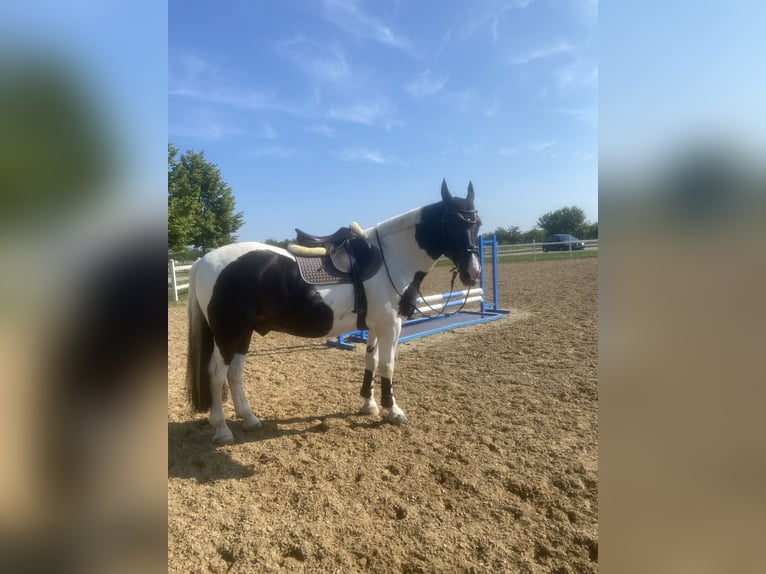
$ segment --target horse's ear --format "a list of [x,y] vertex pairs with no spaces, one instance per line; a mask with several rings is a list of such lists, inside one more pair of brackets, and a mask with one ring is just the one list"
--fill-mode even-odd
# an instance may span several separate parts
[[473,202],[474,198],[474,188],[473,190],[472,182],[469,181],[468,187],[468,191],[466,199],[470,202]]
[[448,189],[446,182],[446,179],[443,179],[442,185],[441,188],[441,195],[444,202],[449,202],[452,198],[452,196]]

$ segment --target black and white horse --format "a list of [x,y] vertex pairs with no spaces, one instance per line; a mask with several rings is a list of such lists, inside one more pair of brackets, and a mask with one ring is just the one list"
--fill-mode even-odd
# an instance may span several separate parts
[[[222,405],[224,383],[228,379],[236,414],[246,430],[259,428],[262,422],[253,414],[242,387],[243,367],[253,331],[263,335],[274,330],[304,337],[331,337],[356,329],[357,317],[353,311],[354,289],[351,284],[316,286],[303,282],[295,257],[288,251],[261,243],[250,242],[227,245],[210,252],[193,265],[190,275],[188,312],[189,316],[187,383],[191,403],[196,412],[210,412],[209,420],[215,430],[213,440],[220,444],[233,443],[233,435],[226,422]],[[374,395],[374,378],[379,375],[381,384],[381,405],[388,410],[387,420],[396,424],[408,423],[404,412],[396,403],[392,390],[395,353],[403,319],[412,315],[420,284],[440,256],[445,255],[455,263],[462,284],[475,286],[481,271],[477,242],[480,222],[474,204],[474,190],[470,182],[466,198],[452,197],[444,181],[441,190],[442,200],[392,218],[364,231],[368,240],[382,250],[384,265],[364,283],[367,300],[368,341],[361,395],[364,399],[362,413],[379,414]]]

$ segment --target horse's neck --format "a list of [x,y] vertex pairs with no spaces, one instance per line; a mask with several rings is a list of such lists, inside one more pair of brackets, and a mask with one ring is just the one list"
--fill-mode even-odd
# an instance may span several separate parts
[[417,272],[428,273],[433,267],[436,261],[423,249],[418,245],[415,235],[415,223],[407,226],[380,234],[380,240],[391,278],[398,288],[403,288],[410,283]]

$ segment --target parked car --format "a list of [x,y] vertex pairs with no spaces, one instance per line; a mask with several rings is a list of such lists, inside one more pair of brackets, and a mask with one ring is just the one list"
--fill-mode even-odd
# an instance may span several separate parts
[[583,250],[585,247],[585,243],[571,235],[567,234],[554,234],[545,237],[543,248],[543,252],[554,251]]

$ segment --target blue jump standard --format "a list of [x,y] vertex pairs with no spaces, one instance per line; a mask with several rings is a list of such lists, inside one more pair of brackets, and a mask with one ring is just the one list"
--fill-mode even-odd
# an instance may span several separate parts
[[[493,300],[488,302],[484,293],[481,305],[483,311],[461,311],[421,317],[404,322],[402,326],[399,342],[404,342],[414,339],[461,327],[492,321],[502,317],[510,311],[498,308],[498,284],[496,271],[497,263],[497,248],[496,237],[489,240],[480,239],[480,253],[484,254],[484,249],[489,247],[492,266]],[[327,345],[343,349],[352,349],[356,346],[351,342],[362,343],[367,343],[367,330],[358,330],[346,333],[326,342]],[[483,264],[480,286],[484,289],[484,266]],[[458,305],[461,301],[451,301],[446,306]]]

